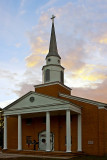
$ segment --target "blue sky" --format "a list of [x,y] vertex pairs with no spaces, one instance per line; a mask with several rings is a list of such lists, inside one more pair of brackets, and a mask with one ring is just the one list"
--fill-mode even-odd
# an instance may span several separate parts
[[72,94],[78,96],[96,100],[107,103],[107,0],[62,0],[4,0],[0,0],[0,75],[0,103],[1,105],[14,100],[31,90],[34,90],[33,85],[42,83],[42,67],[45,63],[45,58],[48,51],[51,28],[51,22],[50,18],[53,14],[56,16],[55,21],[55,27],[57,43],[58,51],[62,59],[62,66],[65,67],[65,84],[73,89]]

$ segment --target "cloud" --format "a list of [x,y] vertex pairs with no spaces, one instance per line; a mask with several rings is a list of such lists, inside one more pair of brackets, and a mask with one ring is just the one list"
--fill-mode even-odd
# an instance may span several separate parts
[[30,91],[34,91],[34,88],[32,84],[24,83],[25,82],[19,84],[20,89],[18,90],[13,90],[14,92],[15,93],[20,97],[29,92]]
[[41,63],[39,62],[43,61],[43,58],[41,56],[33,54],[32,54],[30,55],[27,57],[26,56],[27,67],[33,67],[40,63],[41,66]]
[[37,10],[36,11],[37,13],[42,12],[45,10],[46,10],[52,6],[58,1],[56,0],[50,0],[41,7]]
[[36,68],[31,69],[33,68],[27,68],[25,72],[23,73],[22,77],[24,77],[22,81],[18,82],[16,82],[16,88],[12,90],[18,97],[20,97],[30,91],[34,91],[34,85],[41,84],[42,82],[41,83],[42,79],[42,71],[40,72],[41,71],[37,69],[39,68],[34,67]]
[[103,44],[107,44],[107,35],[103,37],[102,38],[101,40],[100,38],[100,43]]
[[13,81],[14,80],[15,80],[16,75],[17,77],[17,73],[13,72],[13,73],[8,70],[2,69],[0,69],[0,73],[1,77],[0,78],[2,79],[6,78],[4,79],[8,78],[8,79]]
[[104,80],[102,84],[101,82],[96,89],[86,88],[81,88],[83,87],[79,88],[71,88],[74,89],[70,92],[73,92],[70,94],[77,96],[90,99],[105,103],[107,103],[107,80],[105,80],[105,82]]
[[46,15],[40,17],[40,23],[35,27],[32,28],[34,29],[30,32],[27,32],[27,37],[29,38],[30,48],[31,46],[30,53],[31,51],[30,55],[25,58],[26,63],[27,67],[34,67],[42,63],[44,63],[45,57],[48,52],[48,46],[49,42],[48,38],[49,38],[47,31],[45,33],[44,30],[41,28],[44,27],[46,28],[48,19],[47,17],[47,13]]
[[107,78],[107,74],[106,76],[107,73],[103,72],[107,70],[107,67],[103,68],[102,69],[102,65],[101,67],[96,65],[91,65],[87,64],[75,72],[74,73],[75,78],[81,78],[81,79],[95,82],[98,80],[103,80]]

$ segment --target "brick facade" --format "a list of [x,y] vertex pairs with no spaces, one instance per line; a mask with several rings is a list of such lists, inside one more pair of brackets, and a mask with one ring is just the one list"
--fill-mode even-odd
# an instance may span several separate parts
[[[82,151],[88,154],[93,155],[102,155],[107,154],[107,111],[104,109],[98,109],[97,105],[90,104],[67,98],[61,97],[59,96],[59,92],[65,94],[70,95],[70,91],[64,87],[61,87],[63,86],[56,84],[58,85],[54,85],[39,87],[35,89],[36,92],[48,95],[62,99],[72,102],[72,103],[82,107]],[[46,130],[46,125],[43,121],[44,116],[45,118],[45,113],[41,113],[40,117],[39,115],[38,117],[38,113],[34,114],[31,114],[22,115],[22,148],[25,150],[33,150],[33,144],[29,145],[26,142],[26,138],[27,136],[31,136],[31,137],[32,143],[34,139],[39,140],[38,137],[39,133]],[[50,130],[54,135],[54,151],[66,151],[66,116],[65,111],[62,111],[60,115],[59,112],[52,112],[50,120]],[[17,116],[9,116],[7,120],[7,131],[8,149],[17,149],[18,145],[18,120]],[[71,136],[72,141],[71,148],[72,152],[76,152],[78,147],[77,136],[78,132],[77,131],[78,125],[77,121],[78,119],[78,115],[71,112]],[[32,117],[32,122],[30,125],[26,124],[26,119],[30,117],[31,119]],[[38,145],[36,146],[37,148],[35,149],[38,149]]]

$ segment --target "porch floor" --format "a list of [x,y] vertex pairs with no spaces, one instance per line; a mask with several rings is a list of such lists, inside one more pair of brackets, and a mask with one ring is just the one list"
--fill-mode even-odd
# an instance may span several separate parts
[[19,151],[17,150],[2,150],[2,153],[10,155],[8,154],[15,154],[16,156],[16,153],[19,157],[19,155],[21,156],[25,156],[29,157],[27,156],[31,157],[29,156],[34,157],[46,157],[44,158],[48,157],[46,158],[52,158],[65,159],[69,159],[75,157],[79,157],[85,155],[83,152],[73,152],[69,153],[61,151],[51,151],[53,152],[40,151],[26,150]]

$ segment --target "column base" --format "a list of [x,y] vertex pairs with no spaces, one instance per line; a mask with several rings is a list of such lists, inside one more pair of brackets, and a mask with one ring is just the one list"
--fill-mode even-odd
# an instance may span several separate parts
[[82,150],[77,150],[77,152],[82,152]]
[[66,151],[67,153],[71,153],[73,151]]
[[16,149],[19,151],[20,151],[23,149],[21,148]]
[[51,150],[46,150],[46,152],[51,152]]
[[4,151],[5,149],[5,151],[9,149],[5,148],[3,148]]

